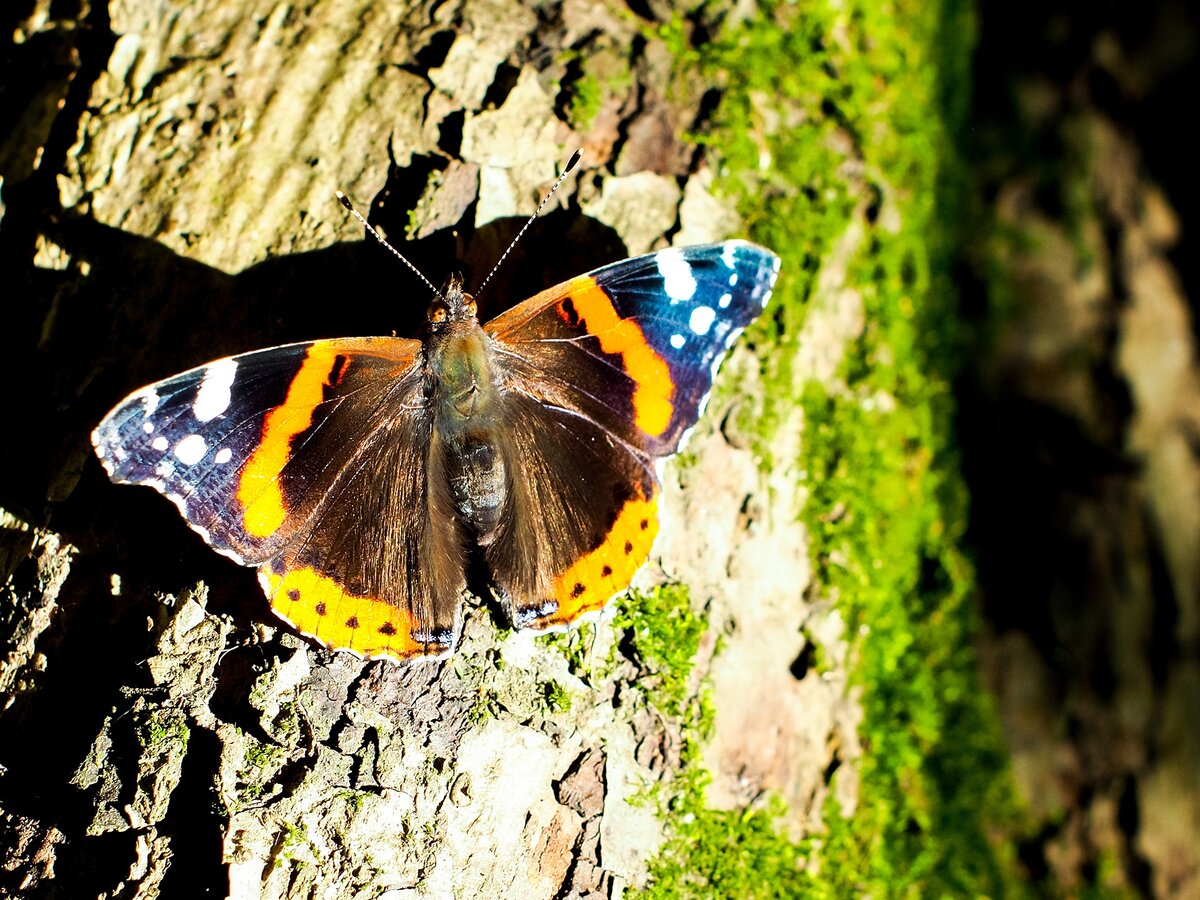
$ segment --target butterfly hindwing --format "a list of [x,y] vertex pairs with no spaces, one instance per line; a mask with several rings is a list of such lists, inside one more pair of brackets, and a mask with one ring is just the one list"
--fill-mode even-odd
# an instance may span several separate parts
[[542,629],[566,624],[599,607],[625,587],[648,557],[657,529],[658,484],[651,461],[615,439],[596,424],[564,409],[547,407],[526,396],[514,394],[509,397],[504,423],[505,445],[509,457],[520,460],[520,477],[512,482],[501,527],[486,552],[490,569],[516,627]]
[[349,650],[365,657],[388,656],[397,660],[441,655],[452,650],[461,625],[461,600],[467,564],[466,536],[451,502],[442,451],[428,411],[414,402],[402,415],[364,420],[358,424],[372,435],[371,447],[348,466],[305,531],[278,557],[260,568],[260,579],[275,611],[303,632],[334,648]]

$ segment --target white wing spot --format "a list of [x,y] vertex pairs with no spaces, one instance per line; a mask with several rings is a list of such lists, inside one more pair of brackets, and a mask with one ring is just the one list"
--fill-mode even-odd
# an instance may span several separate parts
[[225,412],[231,402],[231,388],[237,372],[237,363],[233,358],[216,361],[205,368],[203,378],[192,407],[196,419],[201,422],[206,422],[216,418]]
[[152,422],[147,421],[143,425],[143,431],[147,434],[153,433],[155,427]]
[[666,292],[673,302],[689,301],[694,295],[697,285],[691,266],[684,258],[681,250],[670,248],[656,253],[656,262],[659,274],[663,279]]
[[735,270],[730,276],[728,282],[731,287],[736,285],[738,280],[738,274]]
[[720,298],[718,302],[718,306],[723,309],[728,308],[731,302],[732,297],[730,293],[724,293]]
[[168,440],[164,436],[159,436],[153,440],[151,445],[153,449],[161,452],[165,452],[169,446]]
[[685,337],[681,334],[677,333],[670,336],[670,345],[677,350],[682,349],[685,344]]
[[145,388],[140,394],[140,398],[144,408],[143,415],[147,417],[152,416],[159,404],[160,398],[157,392],[152,388]]
[[698,306],[692,310],[689,320],[689,327],[695,334],[700,335],[707,334],[715,318],[715,313],[713,309],[707,306]]
[[736,242],[727,242],[723,248],[721,256],[722,260],[727,267],[731,269],[735,269],[735,250],[738,245]]
[[184,438],[175,446],[174,451],[175,456],[186,465],[195,465],[207,454],[207,445],[203,437],[197,434],[191,434]]
[[217,464],[226,464],[232,457],[232,450],[229,448],[222,448],[214,455],[214,462]]

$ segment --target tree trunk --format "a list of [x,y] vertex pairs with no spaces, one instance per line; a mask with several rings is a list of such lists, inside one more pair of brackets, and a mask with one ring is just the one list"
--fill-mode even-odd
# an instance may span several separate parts
[[993,198],[994,227],[978,250],[987,261],[989,320],[963,408],[963,456],[973,481],[974,517],[987,628],[980,653],[1012,749],[1013,769],[1033,823],[1021,853],[1046,888],[1070,895],[1128,891],[1147,897],[1200,896],[1200,453],[1200,346],[1196,312],[1196,183],[1193,158],[1175,134],[1173,114],[1196,90],[1198,29],[1193,10],[1166,0],[1136,8],[1083,9],[1063,4],[985,4],[978,98],[982,195]]
[[[642,884],[668,824],[652,790],[701,765],[690,730],[703,683],[715,699],[715,730],[702,761],[712,776],[709,803],[741,808],[768,790],[788,800],[790,828],[802,835],[819,817],[835,746],[843,763],[856,756],[856,703],[847,691],[839,616],[803,600],[810,575],[795,472],[762,475],[743,424],[757,416],[758,366],[744,346],[734,351],[683,463],[666,467],[662,537],[637,585],[687,584],[634,597],[563,638],[510,633],[488,595],[470,607],[460,648],[448,661],[402,667],[324,651],[274,620],[252,574],[212,554],[155,493],[109,485],[87,442],[102,413],[133,388],[224,355],[314,337],[414,332],[428,293],[369,239],[333,198],[343,189],[435,283],[460,264],[476,282],[489,270],[576,145],[585,161],[517,248],[485,298],[484,318],[552,283],[630,253],[738,234],[738,217],[713,195],[706,155],[679,137],[701,119],[705,86],[675,80],[667,46],[630,13],[578,1],[547,8],[508,0],[288,5],[256,2],[177,4],[130,0],[84,5],[74,17],[43,5],[13,26],[12,132],[5,142],[5,279],[20,286],[5,312],[11,384],[4,443],[4,574],[8,579],[0,808],[8,854],[2,889],[14,896],[459,897],[606,897]],[[857,299],[836,292],[836,276],[815,293],[804,372],[832,374],[840,347],[863,326]],[[833,649],[821,677],[794,678],[805,626]],[[770,448],[781,461],[797,457],[799,410],[790,404]],[[686,625],[657,639],[643,627],[652,621]],[[853,227],[836,247],[845,258],[862,238]],[[667,650],[687,656],[677,685]],[[845,777],[842,805],[853,806],[853,780]]]

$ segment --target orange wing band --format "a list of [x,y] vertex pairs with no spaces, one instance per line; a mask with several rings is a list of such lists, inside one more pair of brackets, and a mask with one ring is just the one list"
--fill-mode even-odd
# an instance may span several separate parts
[[290,384],[286,398],[280,406],[270,411],[265,418],[259,446],[250,457],[240,477],[237,499],[243,510],[244,527],[247,533],[256,538],[269,538],[283,525],[287,510],[279,478],[290,456],[292,439],[311,426],[315,409],[324,400],[324,389],[342,372],[334,371],[340,349],[336,342],[318,342],[310,346],[304,361]]
[[674,387],[667,364],[652,348],[638,324],[634,320],[621,318],[607,295],[590,276],[581,276],[569,284],[567,297],[559,303],[558,312],[565,319],[570,319],[562,304],[571,301],[579,318],[585,322],[588,335],[597,339],[603,352],[620,355],[626,372],[634,383],[633,406],[636,425],[648,435],[661,436],[669,427],[674,410],[673,401]]
[[648,499],[637,495],[624,504],[601,545],[581,558],[556,579],[554,591],[559,610],[538,622],[538,627],[550,627],[572,623],[584,614],[601,608],[616,594],[626,589],[649,555],[658,530],[657,509],[657,490]]
[[274,611],[302,633],[316,639],[331,649],[350,651],[364,657],[387,656],[399,661],[438,652],[445,648],[422,644],[413,638],[413,622],[408,612],[381,599],[349,593],[334,580],[309,567],[293,568],[279,575],[269,564],[260,568],[260,579]]

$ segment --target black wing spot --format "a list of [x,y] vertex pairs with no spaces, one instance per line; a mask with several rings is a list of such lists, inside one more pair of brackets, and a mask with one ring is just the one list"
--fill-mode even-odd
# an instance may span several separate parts
[[315,607],[315,611],[319,616],[323,616],[327,614],[327,608],[325,602],[318,602]]
[[624,551],[627,556],[632,553],[633,547],[632,543],[626,540],[624,547]]
[[352,616],[345,621],[345,627],[352,629],[356,629],[359,625],[359,621],[356,616]]
[[578,326],[580,322],[580,317],[573,301],[571,298],[567,298],[560,304],[560,308],[564,314],[567,324],[573,328]]
[[586,592],[586,588],[581,582],[576,582],[572,589],[571,595],[573,598],[577,598]]
[[338,354],[335,358],[328,382],[331,387],[338,386],[347,373],[351,363],[350,357],[343,354]]
[[648,529],[649,524],[648,519],[643,518],[640,522],[640,529],[644,531]]
[[606,577],[610,577],[613,573],[613,569],[608,565],[604,565],[602,569],[602,576]]
[[378,628],[379,633],[390,636],[396,634],[396,629],[390,622],[386,622]]
[[300,598],[300,591],[294,588],[288,590],[287,595],[289,599],[294,602],[298,601]]

